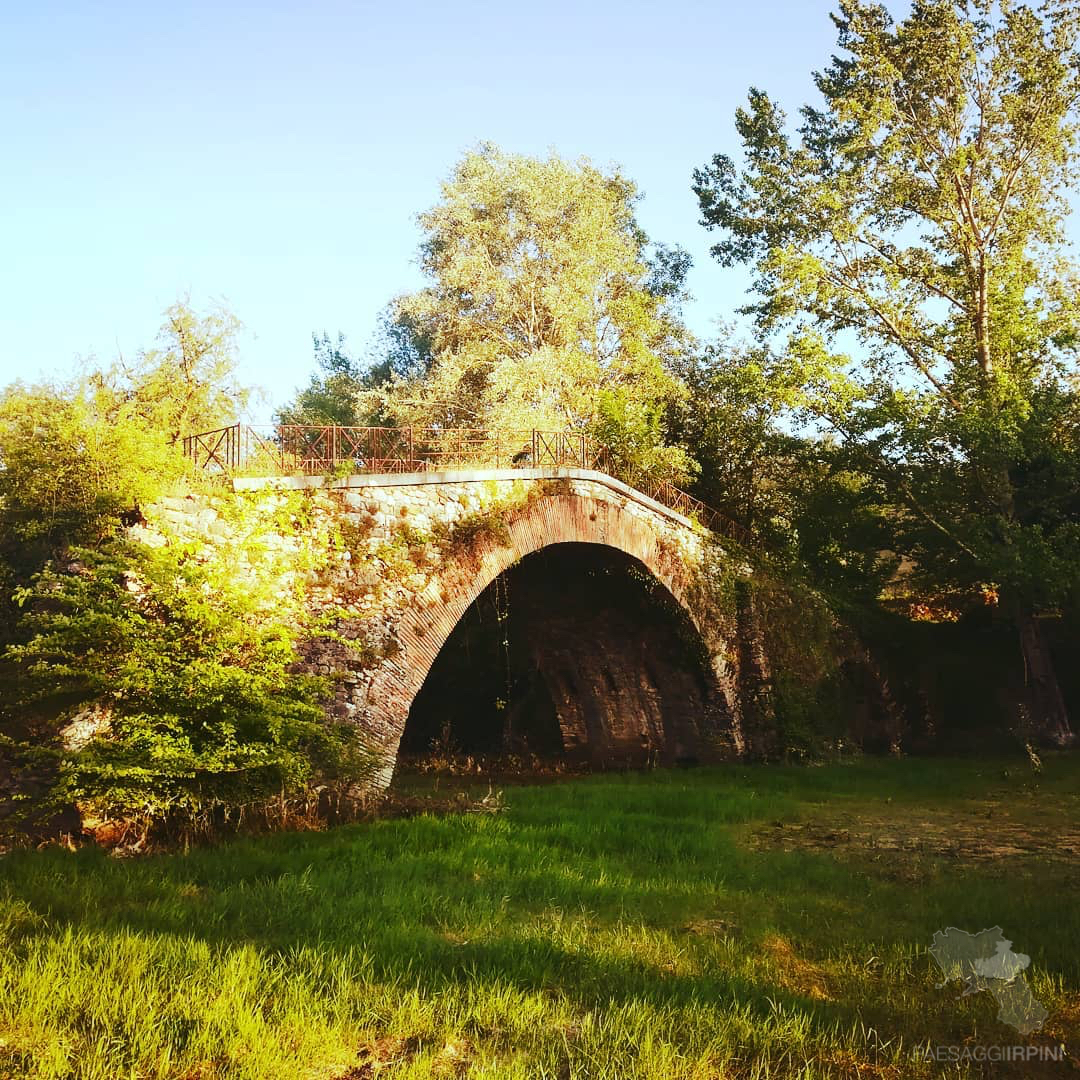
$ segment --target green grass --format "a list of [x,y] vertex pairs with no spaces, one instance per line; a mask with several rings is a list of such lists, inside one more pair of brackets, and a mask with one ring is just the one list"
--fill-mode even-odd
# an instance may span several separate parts
[[[1035,786],[1026,762],[989,762],[872,760],[818,768],[742,767],[597,777],[506,790],[504,814],[415,818],[247,840],[182,854],[121,861],[95,850],[16,852],[0,859],[0,1077],[169,1078],[418,1077],[437,1076],[591,1078],[934,1076],[940,1069],[911,1061],[916,1045],[1024,1042],[995,1019],[996,1005],[987,993],[960,999],[956,984],[938,989],[928,948],[934,932],[952,924],[973,931],[996,923],[1032,961],[1031,987],[1053,1013],[1042,1043],[1074,1042],[1080,1006],[1080,860],[1064,852],[967,861],[923,849],[884,851],[863,845],[801,846],[780,823],[835,821],[870,834],[884,821],[917,837],[927,817],[962,836],[992,837],[1002,823],[1030,826],[1033,836],[1051,837],[1080,823],[1080,756],[1053,758]],[[1034,1075],[1025,1065],[989,1075]]]

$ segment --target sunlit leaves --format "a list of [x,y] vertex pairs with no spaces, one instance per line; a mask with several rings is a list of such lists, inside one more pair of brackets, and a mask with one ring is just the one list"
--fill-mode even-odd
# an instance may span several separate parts
[[195,311],[186,297],[172,304],[165,312],[156,347],[140,351],[132,365],[119,360],[110,370],[91,379],[102,391],[123,402],[152,429],[174,443],[190,434],[222,427],[239,419],[251,393],[236,381],[238,337],[242,327],[236,316],[220,303],[202,315]]
[[11,385],[0,398],[0,492],[7,528],[22,541],[60,536],[78,537],[99,523],[150,498],[185,472],[185,464],[179,453],[160,433],[148,428],[134,403],[95,392],[88,384],[82,383],[67,387]]
[[19,642],[8,649],[6,658],[19,672],[17,708],[53,710],[65,702],[93,702],[110,716],[107,734],[61,756],[55,787],[41,805],[46,809],[74,800],[106,814],[160,820],[180,813],[187,821],[219,810],[234,811],[259,799],[299,790],[318,771],[324,778],[358,765],[355,730],[327,722],[320,704],[326,689],[324,680],[289,671],[296,660],[295,631],[286,627],[280,598],[271,604],[267,585],[260,589],[248,578],[238,579],[227,553],[197,559],[180,544],[159,548],[113,540],[96,549],[72,549],[66,567],[50,565],[39,574],[18,629]]
[[[1066,532],[1019,538],[1014,517],[1032,453],[1029,430],[1045,426],[1038,411],[1052,389],[1063,390],[1076,372],[1077,317],[1075,271],[1056,254],[1075,164],[1076,106],[1080,87],[1075,14],[1066,4],[1039,13],[1027,5],[921,0],[898,22],[880,4],[843,0],[836,17],[839,53],[815,79],[823,102],[805,109],[793,135],[776,103],[756,89],[734,119],[745,149],[743,167],[721,156],[694,174],[705,223],[721,233],[714,253],[723,263],[750,262],[756,270],[752,305],[760,338],[778,351],[770,372],[801,420],[829,431],[862,460],[867,472],[888,479],[899,506],[895,544],[908,547],[927,570],[940,558],[942,572],[969,584],[996,580],[1029,599],[1051,603],[1077,571]],[[1036,558],[1036,552],[1061,540],[1058,558]],[[1025,550],[1045,573],[1021,570]]]
[[[465,155],[443,187],[440,202],[419,217],[424,233],[420,262],[431,283],[425,290],[399,300],[395,311],[431,344],[431,369],[403,377],[370,394],[366,404],[403,423],[496,429],[565,428],[603,432],[636,461],[685,477],[686,454],[664,446],[658,416],[683,390],[666,368],[688,337],[677,316],[689,259],[683,251],[660,247],[652,254],[634,216],[635,186],[618,172],[604,172],[588,162],[505,154],[490,145]],[[627,418],[627,430],[618,431],[619,416]]]

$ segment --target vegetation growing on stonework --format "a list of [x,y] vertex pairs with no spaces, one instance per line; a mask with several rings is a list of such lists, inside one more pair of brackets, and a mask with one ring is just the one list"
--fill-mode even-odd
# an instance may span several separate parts
[[5,594],[1,765],[23,795],[0,825],[28,827],[77,804],[88,822],[115,820],[142,837],[153,826],[166,825],[190,834],[265,808],[270,801],[304,800],[314,788],[352,783],[369,764],[357,748],[355,729],[329,724],[323,712],[328,680],[292,673],[303,623],[296,589],[311,556],[297,551],[288,587],[277,575],[240,572],[243,561],[255,566],[268,558],[255,531],[304,532],[307,512],[300,495],[278,497],[267,521],[257,521],[244,495],[216,500],[218,514],[239,532],[236,543],[216,547],[177,537],[157,546],[126,539],[125,532],[156,499],[194,484],[176,440],[189,427],[232,421],[247,394],[234,386],[236,319],[220,309],[199,317],[183,302],[168,309],[160,347],[141,353],[136,363],[90,374],[70,386],[10,386],[0,401],[0,486]]
[[534,501],[552,493],[552,484],[543,482],[530,484],[515,480],[507,491],[501,493],[498,482],[490,481],[485,484],[484,504],[446,517],[437,517],[428,528],[415,527],[404,512],[400,521],[395,522],[388,538],[368,554],[384,566],[390,579],[400,579],[421,566],[428,564],[433,550],[452,558],[461,558],[476,547],[478,541],[489,539],[505,545],[510,541],[509,524],[517,514]]
[[[1069,5],[922,3],[898,20],[877,4],[843,0],[836,21],[839,54],[814,79],[821,98],[792,131],[777,103],[756,88],[735,119],[742,161],[720,154],[694,174],[693,189],[720,262],[752,269],[752,343],[723,326],[712,342],[697,341],[683,321],[689,255],[646,236],[637,218],[638,188],[615,166],[506,152],[487,142],[462,155],[420,221],[423,288],[388,303],[369,347],[353,353],[342,335],[314,334],[315,374],[275,415],[289,424],[434,426],[442,432],[543,428],[585,434],[610,448],[618,465],[677,482],[744,527],[745,546],[724,542],[692,583],[746,644],[752,623],[765,657],[749,707],[770,715],[773,733],[761,756],[812,757],[830,752],[872,702],[877,728],[859,744],[890,750],[945,743],[945,731],[1069,745],[1080,688],[1065,665],[1080,628],[1080,399],[1077,394],[1075,268],[1062,256],[1067,194],[1076,167],[1077,23]],[[297,576],[274,612],[254,588],[232,587],[226,565],[175,544],[150,552],[124,535],[159,496],[203,486],[179,451],[183,435],[245,419],[250,393],[236,378],[240,322],[220,304],[200,313],[184,298],[169,308],[155,344],[63,385],[12,385],[0,394],[0,610],[8,743],[25,747],[93,701],[112,719],[82,750],[53,755],[69,791],[136,815],[140,806],[222,814],[278,790],[296,792],[360,766],[334,725],[313,726],[325,685],[291,672],[301,632],[353,650],[357,663],[374,663],[386,643],[366,641],[356,605],[327,603],[305,626]],[[522,501],[555,491],[537,484],[418,528],[406,517],[371,544],[367,525],[342,521],[325,548],[353,561],[354,586],[381,596],[426,573],[438,557],[463,558],[486,538],[503,544]],[[312,524],[302,496],[282,496],[271,526],[295,537]],[[217,507],[223,523],[243,534],[254,504],[239,494]],[[333,572],[300,544],[295,564],[325,589]],[[264,558],[256,528],[232,555],[253,567]],[[326,488],[356,465],[348,458],[326,466]],[[998,682],[988,691],[977,673],[988,656]],[[955,701],[979,701],[982,728]],[[155,649],[183,658],[152,666]]]
[[[184,546],[154,547],[113,538],[97,548],[67,548],[63,567],[47,566],[20,599],[25,609],[7,659],[21,671],[19,698],[6,704],[46,718],[61,713],[67,720],[68,743],[55,748],[57,778],[49,796],[32,807],[37,814],[55,812],[74,802],[90,820],[119,819],[144,831],[157,821],[191,832],[209,828],[273,799],[298,797],[317,779],[328,782],[341,776],[352,753],[354,730],[329,726],[322,713],[327,680],[289,673],[296,658],[295,632],[267,612],[251,575],[239,576],[227,557],[205,562]],[[93,725],[80,737],[80,719]]]
[[[831,0],[830,47],[815,57],[811,4],[770,5],[289,5],[260,16],[144,3],[117,18],[26,3],[4,21],[4,66],[20,107],[5,131],[7,276],[0,363],[21,377],[0,390],[0,1080],[1028,1080],[1080,1074],[1080,273],[1068,214],[1080,204],[1080,0]],[[251,339],[229,306],[178,297],[135,351],[116,308],[195,271],[198,286],[250,297]],[[36,377],[116,321],[116,356],[73,363],[66,378]],[[755,84],[739,109],[723,96],[776,73],[810,95],[796,113]],[[595,159],[534,150],[552,137],[570,146],[592,124]],[[481,116],[514,142],[464,144]],[[284,401],[245,384],[244,372],[293,391]],[[713,247],[696,271],[676,239]]]
[[823,596],[804,581],[793,580],[790,576],[776,576],[765,568],[745,583],[767,668],[769,703],[768,745],[762,757],[787,760],[816,760],[842,750],[844,738],[849,735],[851,716],[843,697],[841,666],[845,653],[851,651],[851,631],[840,623]]
[[508,491],[501,494],[495,482],[489,482],[485,506],[460,515],[449,521],[437,521],[433,531],[434,539],[452,555],[461,555],[483,537],[505,545],[510,541],[509,522],[532,502],[552,492],[550,485],[542,483],[528,485],[516,480]]

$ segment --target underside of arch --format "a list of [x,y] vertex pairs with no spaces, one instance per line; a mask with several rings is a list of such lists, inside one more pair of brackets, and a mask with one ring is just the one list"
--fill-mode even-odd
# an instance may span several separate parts
[[700,635],[672,596],[640,562],[608,546],[560,543],[541,548],[499,576],[475,600],[451,634],[413,702],[400,750],[411,759],[427,759],[432,752],[515,758],[540,764],[560,762],[601,768],[696,763],[707,753],[706,734],[716,725],[719,697]]
[[369,690],[380,714],[377,751],[382,761],[380,783],[388,784],[411,705],[452,631],[475,600],[498,576],[529,555],[555,544],[585,544],[611,548],[644,567],[680,608],[687,621],[700,636],[709,671],[710,713],[694,756],[707,759],[740,744],[738,703],[730,688],[728,644],[710,623],[709,615],[689,602],[691,571],[654,524],[643,515],[607,500],[578,495],[552,494],[533,499],[505,522],[505,530],[485,532],[459,547],[414,606],[402,613],[395,629],[397,651],[384,662]]

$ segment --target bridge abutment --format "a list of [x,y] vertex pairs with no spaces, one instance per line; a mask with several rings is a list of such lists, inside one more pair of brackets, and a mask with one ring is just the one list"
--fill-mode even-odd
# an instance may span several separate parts
[[[132,533],[148,543],[187,543],[204,557],[227,556],[240,574],[276,579],[281,617],[298,631],[297,670],[328,676],[333,687],[327,714],[357,726],[372,759],[367,783],[379,788],[389,783],[411,706],[448,638],[472,603],[495,579],[529,556],[557,545],[591,545],[619,553],[649,575],[671,600],[698,637],[709,683],[699,717],[684,716],[666,746],[694,743],[684,754],[702,760],[739,756],[749,749],[744,721],[750,679],[755,710],[763,707],[761,689],[768,679],[753,649],[745,647],[745,612],[740,619],[736,582],[747,579],[750,569],[695,522],[602,473],[573,469],[523,469],[385,476],[352,476],[333,481],[305,477],[237,482],[234,495],[163,500]],[[564,688],[561,720],[567,741],[596,741],[570,688]],[[587,747],[591,754],[624,753],[639,736],[633,726],[607,714],[608,745]],[[618,663],[625,668],[639,663],[629,645]]]

